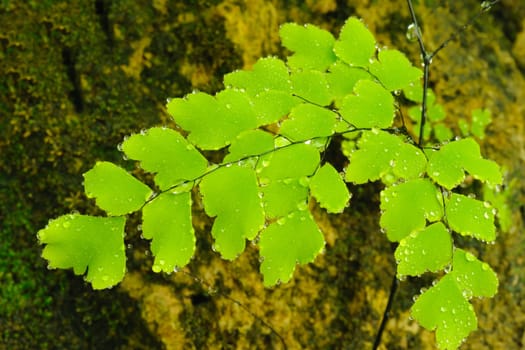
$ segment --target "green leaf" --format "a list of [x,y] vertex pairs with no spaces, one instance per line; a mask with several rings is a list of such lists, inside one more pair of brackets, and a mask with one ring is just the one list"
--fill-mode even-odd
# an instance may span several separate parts
[[332,34],[311,24],[307,24],[303,26],[293,23],[287,23],[282,25],[279,31],[283,46],[295,53],[288,57],[288,65],[294,69],[299,69],[323,71],[329,67],[336,59],[333,50],[333,45],[335,40]]
[[91,283],[94,289],[110,288],[121,281],[125,273],[124,231],[125,217],[97,217],[75,214],[69,214],[50,221],[46,227],[38,232],[38,237],[41,244],[46,244],[42,256],[49,261],[49,268],[73,268],[75,274],[80,275],[85,273],[87,268],[85,280]]
[[303,178],[295,179],[288,178],[284,180],[276,180],[264,185],[260,189],[263,195],[263,201],[265,213],[267,218],[270,219],[280,218],[287,215],[292,212],[307,207],[308,193],[308,183]]
[[493,241],[496,237],[494,221],[494,216],[492,207],[488,202],[484,202],[458,194],[452,193],[446,205],[446,210],[447,218],[450,228],[462,235],[467,235],[485,241]]
[[473,138],[466,138],[460,140],[451,142],[445,145],[438,151],[431,153],[428,165],[427,172],[432,179],[442,186],[448,189],[452,189],[464,181],[465,177],[464,171],[468,172],[475,178],[493,185],[501,184],[502,180],[502,176],[499,167],[495,162],[481,158],[479,144]]
[[474,109],[472,112],[472,118],[471,131],[473,135],[482,139],[485,137],[485,127],[491,123],[491,111],[488,109]]
[[369,67],[371,74],[378,78],[381,83],[390,91],[399,90],[409,86],[410,83],[419,80],[423,76],[423,72],[419,69],[413,66],[404,54],[397,50],[381,50],[378,54],[378,60],[374,60]]
[[326,106],[330,104],[332,100],[332,98],[327,80],[325,74],[317,71],[302,71],[298,72],[294,72],[291,76],[293,94],[311,103],[317,104],[321,106]]
[[268,90],[270,91],[265,91],[258,94],[252,98],[253,104],[253,108],[257,115],[257,126],[265,125],[277,122],[283,117],[288,114],[293,107],[303,102],[301,99],[287,92]]
[[324,208],[330,213],[341,213],[347,205],[351,197],[346,185],[337,171],[331,164],[327,163],[319,168],[311,179],[310,182],[310,188],[312,196],[319,202],[320,206]]
[[438,104],[434,104],[429,107],[428,106],[427,113],[428,118],[431,122],[435,122],[443,120],[446,116],[445,110],[444,109],[442,105]]
[[509,232],[513,224],[513,215],[512,210],[509,204],[509,196],[513,191],[514,185],[520,181],[519,177],[512,179],[503,192],[499,187],[493,188],[485,184],[484,183],[483,190],[483,196],[484,200],[490,202],[494,207],[497,211],[498,222],[502,232]]
[[260,197],[254,170],[244,166],[231,165],[219,168],[202,179],[200,186],[200,191],[203,197],[204,208],[208,215],[216,218],[212,228],[212,235],[215,240],[214,249],[218,251],[224,259],[233,260],[245,249],[245,240],[254,238],[263,226],[265,221],[262,202]]
[[352,67],[341,61],[336,61],[330,68],[328,73],[325,75],[330,89],[330,93],[335,99],[336,106],[340,106],[344,97],[353,92],[356,83],[360,80],[365,79],[371,80],[374,78],[365,70],[358,67]]
[[465,120],[464,119],[460,119],[457,123],[458,123],[458,128],[459,128],[462,135],[467,136],[469,135],[469,131],[470,127],[469,123]]
[[[422,103],[423,94],[423,90],[421,82],[422,81],[416,82],[415,81],[410,83],[406,86],[403,89],[404,96],[409,100],[418,103]],[[429,88],[427,91],[431,91]]]
[[256,114],[257,122],[257,126],[266,125],[276,122],[290,112],[291,108],[302,101],[291,94],[291,82],[288,69],[283,61],[277,58],[271,57],[266,57],[258,60],[254,65],[252,71],[237,71],[225,75],[224,79],[224,83],[227,87],[245,90],[250,97],[253,109]]
[[363,131],[362,136],[358,143],[359,150],[350,153],[350,163],[346,170],[346,181],[360,184],[379,179],[392,172],[397,178],[410,179],[420,177],[424,172],[426,165],[426,159],[423,153],[416,147],[405,142],[399,137],[380,130],[373,130],[371,131]]
[[337,115],[333,112],[325,108],[322,108],[311,104],[303,103],[293,108],[288,118],[281,125],[280,131],[279,133],[292,141],[306,141],[314,138],[330,136],[334,133]]
[[231,88],[245,89],[250,96],[255,96],[266,91],[277,91],[290,92],[291,87],[288,69],[283,61],[275,57],[266,57],[258,60],[253,66],[252,71],[240,70],[224,75],[224,85]]
[[282,180],[290,178],[299,178],[313,175],[320,161],[319,151],[312,145],[305,143],[300,143],[283,147],[270,154],[261,157],[260,167],[258,169],[260,182],[264,184],[276,180]]
[[373,35],[366,27],[362,21],[354,17],[350,17],[345,23],[341,30],[339,38],[334,45],[334,52],[341,60],[352,66],[356,66],[367,67],[371,58],[375,52],[376,41]]
[[454,249],[452,270],[436,284],[421,295],[414,304],[411,311],[412,316],[424,327],[429,330],[436,330],[436,337],[439,349],[456,349],[462,343],[469,333],[477,329],[477,319],[472,306],[468,301],[473,297],[494,296],[497,291],[499,282],[496,275],[486,263],[480,261],[471,254],[461,249]]
[[281,282],[287,282],[291,279],[297,263],[304,264],[312,262],[324,247],[324,237],[306,208],[303,210],[296,211],[283,218],[271,224],[261,232],[259,244],[260,250],[260,254],[263,259],[260,270],[264,277],[264,286],[271,286]]
[[412,307],[411,312],[412,317],[418,321],[422,326],[429,330],[436,330],[436,338],[437,344],[440,349],[457,349],[467,336],[473,331],[477,329],[477,319],[472,306],[464,297],[462,291],[450,273],[444,277],[434,286],[430,288],[419,297]]
[[274,149],[274,135],[259,129],[254,130],[250,130],[242,133],[233,141],[228,150],[229,152],[225,157],[223,161],[226,162],[232,162],[251,156],[263,154]]
[[441,123],[436,123],[438,124],[433,125],[433,131],[436,138],[439,142],[445,142],[449,141],[453,138],[453,134],[451,130],[448,127]]
[[243,131],[256,128],[258,125],[257,117],[255,112],[246,93],[239,90],[227,89],[220,92],[214,97],[205,93],[199,92],[187,95],[185,98],[175,98],[170,101],[167,106],[169,113],[177,124],[189,132],[188,140],[198,147],[205,150],[216,150],[228,145],[239,134]]
[[427,271],[436,272],[442,269],[451,263],[452,259],[452,250],[453,248],[451,236],[443,223],[437,222],[420,231],[414,231],[408,236],[400,240],[399,245],[395,252],[395,257],[398,262],[398,267],[397,272],[398,276],[419,276]]
[[340,112],[343,118],[349,123],[353,125],[357,128],[387,128],[392,125],[395,114],[394,99],[390,92],[377,83],[369,80],[361,80],[355,85],[354,94],[348,96],[343,100]]
[[497,292],[499,282],[497,276],[487,263],[480,261],[472,254],[461,249],[455,249],[453,260],[453,269],[450,275],[453,276],[456,282],[462,291],[463,296],[468,299],[475,297],[493,297]]
[[193,180],[202,175],[206,171],[208,162],[195,147],[190,144],[178,133],[172,129],[164,128],[152,128],[143,133],[133,135],[123,142],[122,148],[128,158],[140,161],[141,168],[149,172],[156,173],[155,178],[155,182],[161,190],[165,190],[176,185],[188,180]]
[[383,212],[380,219],[380,225],[386,232],[387,236],[390,241],[399,241],[414,232],[422,230],[426,225],[427,220],[431,222],[437,221],[441,219],[443,215],[443,208],[441,202],[441,194],[434,184],[427,179],[417,179],[388,187],[381,192],[381,203],[380,207]]
[[88,198],[95,198],[98,206],[109,214],[115,216],[124,215],[139,210],[142,206],[153,193],[151,189],[128,173],[127,171],[110,162],[97,162],[93,168],[84,174],[84,185],[86,194]]
[[152,239],[151,250],[155,258],[152,268],[153,272],[165,272],[170,273],[178,268],[186,265],[193,255],[195,248],[195,240],[191,217],[191,192],[173,193],[167,192],[160,195],[146,205],[143,210],[142,219],[142,225],[143,237],[147,239]]

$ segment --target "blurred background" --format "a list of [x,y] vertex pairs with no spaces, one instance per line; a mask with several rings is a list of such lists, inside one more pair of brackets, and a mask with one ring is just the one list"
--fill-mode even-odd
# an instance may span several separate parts
[[[381,321],[395,267],[391,246],[378,227],[380,185],[376,183],[353,189],[352,205],[343,214],[335,216],[317,210],[315,215],[326,235],[326,251],[314,263],[297,269],[291,283],[264,290],[256,249],[252,245],[235,263],[224,262],[211,250],[210,221],[197,206],[194,215],[198,249],[192,262],[179,273],[164,276],[152,273],[148,244],[135,229],[138,217],[130,217],[126,238],[128,272],[123,282],[110,290],[96,291],[71,271],[48,270],[36,234],[50,219],[74,211],[97,214],[94,203],[83,195],[82,176],[98,160],[112,161],[131,170],[134,165],[124,160],[116,148],[125,136],[156,125],[174,126],[165,110],[166,98],[183,96],[195,89],[212,93],[222,88],[222,76],[232,70],[251,67],[260,56],[287,54],[279,44],[278,27],[284,22],[313,23],[336,34],[350,15],[361,17],[382,45],[401,50],[419,65],[418,45],[406,39],[406,29],[411,22],[406,1],[378,0],[280,0],[170,1],[166,0],[22,1],[1,0],[0,13],[0,349],[282,349],[284,342],[289,349],[370,349]],[[444,105],[449,126],[456,130],[458,118],[469,118],[472,108],[491,108],[493,120],[482,143],[482,153],[504,166],[506,183],[502,193],[510,212],[510,224],[499,232],[495,246],[465,242],[471,251],[494,267],[500,278],[499,294],[491,300],[472,300],[479,318],[479,330],[471,334],[462,349],[520,349],[525,347],[525,244],[524,240],[525,166],[525,2],[502,0],[477,20],[433,60],[430,79],[439,103]],[[379,349],[435,349],[434,335],[408,319],[413,295],[432,283],[433,276],[402,281]],[[428,50],[434,49],[480,10],[481,1],[413,0]]]

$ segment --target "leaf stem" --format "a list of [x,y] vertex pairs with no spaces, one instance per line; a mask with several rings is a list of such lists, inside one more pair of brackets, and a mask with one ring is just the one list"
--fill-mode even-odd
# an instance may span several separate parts
[[425,47],[423,41],[420,28],[417,21],[417,17],[414,10],[413,5],[411,0],[407,0],[410,13],[415,30],[417,41],[419,45],[421,56],[423,60],[424,73],[423,80],[423,90],[421,114],[421,118],[419,132],[418,147],[422,149],[424,136],[424,129],[427,117],[427,95],[429,79],[429,69],[433,58],[452,41],[456,39],[464,32],[484,13],[488,11],[496,4],[500,2],[499,0],[484,1],[481,5],[480,10],[446,39],[432,52],[428,52]]
[[282,344],[284,350],[288,350],[286,343],[284,339],[275,328],[261,317],[256,314],[252,311],[245,305],[241,302],[227,294],[217,289],[212,287],[212,285],[202,279],[191,272],[185,271],[180,271],[185,274],[197,282],[202,286],[206,287],[209,295],[211,296],[215,294],[223,297],[237,305],[243,309],[249,314],[257,320],[264,326],[268,328],[279,340]]
[[398,286],[398,280],[396,274],[394,274],[391,285],[390,290],[388,301],[383,314],[382,320],[377,333],[376,336],[373,347],[373,350],[377,350],[381,342],[381,338],[387,322],[388,321],[389,315],[393,302]]
[[423,91],[421,111],[421,116],[419,132],[418,144],[417,144],[420,149],[423,146],[424,132],[424,127],[426,123],[427,101],[427,93],[429,77],[429,70],[433,55],[434,54],[428,54],[425,48],[415,12],[411,0],[407,0],[409,9],[412,19],[418,44],[419,44],[420,51],[423,61],[424,72],[423,81]]

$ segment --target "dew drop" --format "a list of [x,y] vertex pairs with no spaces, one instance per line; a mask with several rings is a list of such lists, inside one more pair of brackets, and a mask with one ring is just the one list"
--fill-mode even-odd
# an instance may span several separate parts
[[406,38],[411,42],[417,41],[417,39],[418,29],[414,23],[412,23],[407,27]]
[[490,10],[492,8],[493,2],[491,1],[484,1],[479,5],[481,6],[481,10],[485,12]]
[[464,290],[462,293],[462,296],[467,299],[470,299],[472,297],[472,293],[468,290]]
[[468,252],[466,252],[465,256],[467,261],[472,262],[476,260],[476,257],[472,254]]
[[297,206],[298,210],[303,211],[307,209],[308,209],[308,204],[304,201],[302,201],[297,204]]

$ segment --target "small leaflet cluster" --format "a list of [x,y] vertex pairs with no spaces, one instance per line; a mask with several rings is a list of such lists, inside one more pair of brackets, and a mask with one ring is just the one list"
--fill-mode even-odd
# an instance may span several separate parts
[[[394,126],[397,111],[396,96],[403,92],[408,101],[421,102],[421,70],[413,66],[402,52],[390,49],[378,50],[374,37],[359,19],[348,18],[337,40],[328,32],[312,25],[284,24],[280,31],[283,45],[293,53],[285,61],[275,57],[261,58],[251,70],[236,71],[224,76],[225,89],[213,95],[198,91],[169,101],[166,108],[186,137],[171,128],[154,127],[129,137],[119,147],[128,159],[135,160],[140,168],[154,175],[155,188],[150,188],[119,166],[108,162],[99,162],[84,175],[85,192],[108,215],[102,218],[71,213],[50,221],[38,234],[41,243],[46,245],[42,254],[52,268],[72,268],[76,274],[84,274],[95,289],[109,288],[121,281],[125,273],[124,226],[128,214],[141,210],[143,237],[150,240],[154,258],[153,271],[170,273],[186,265],[194,255],[196,243],[191,215],[193,192],[200,193],[206,214],[214,219],[212,230],[214,249],[225,259],[234,259],[244,251],[247,240],[258,244],[261,260],[260,268],[266,287],[289,281],[297,264],[311,263],[324,248],[324,238],[310,211],[312,198],[330,213],[340,213],[348,206],[351,195],[345,182],[361,184],[371,181],[382,181],[380,226],[390,241],[399,243],[395,252],[398,278],[442,271],[440,280],[418,297],[412,308],[412,316],[425,328],[436,331],[437,345],[443,349],[455,349],[478,324],[470,301],[472,297],[491,297],[496,293],[498,281],[492,269],[469,252],[455,247],[452,232],[487,242],[495,240],[494,210],[490,204],[453,191],[465,180],[466,173],[491,187],[502,182],[500,169],[494,162],[481,158],[478,142],[470,137],[452,141],[440,147],[428,148],[416,146],[409,134],[400,132]],[[322,158],[335,134],[348,138],[343,151],[349,161],[346,169],[337,169]],[[433,124],[443,121],[444,113],[429,90],[428,117]],[[472,134],[481,137],[487,121],[487,112],[479,110],[473,116]],[[225,156],[219,164],[210,163],[202,151],[222,150]],[[439,127],[429,128],[426,137],[433,131],[438,140],[451,140],[447,130]],[[420,108],[416,106],[409,114],[414,120]]]

